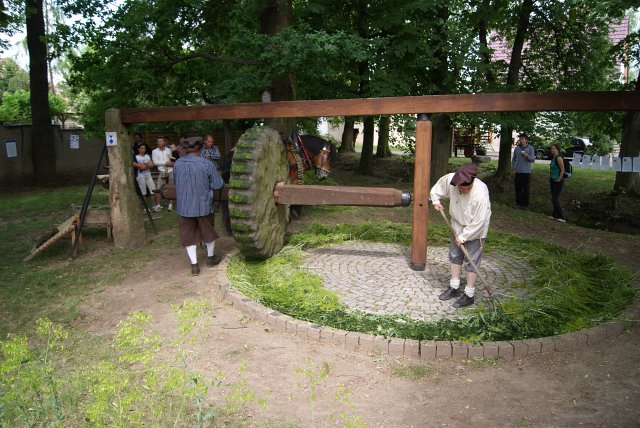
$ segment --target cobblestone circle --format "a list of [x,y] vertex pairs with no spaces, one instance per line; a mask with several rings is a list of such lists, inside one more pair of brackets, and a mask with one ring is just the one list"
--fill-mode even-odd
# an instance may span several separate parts
[[[341,302],[349,307],[370,313],[382,315],[396,315],[403,314],[417,320],[434,321],[444,318],[457,319],[464,311],[454,309],[452,303],[456,300],[440,301],[437,297],[449,286],[450,266],[448,259],[448,247],[428,247],[426,271],[415,271],[410,268],[410,247],[393,244],[352,241],[307,251],[304,266],[310,272],[320,275],[325,287],[338,293]],[[485,251],[479,270],[493,290],[494,296],[503,299],[511,296],[524,297],[528,293],[524,285],[534,272],[531,266],[515,260],[504,254]],[[480,279],[476,283],[476,304],[468,308],[472,310],[479,305],[488,306]],[[465,273],[463,268],[461,283],[465,286]]]

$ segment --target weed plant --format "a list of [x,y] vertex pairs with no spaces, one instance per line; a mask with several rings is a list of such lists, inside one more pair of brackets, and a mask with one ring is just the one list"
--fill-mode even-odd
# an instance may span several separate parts
[[[331,226],[314,224],[305,231],[292,236],[282,252],[266,261],[247,261],[238,256],[231,261],[228,272],[233,286],[243,293],[269,307],[297,318],[336,328],[373,334],[422,340],[445,340],[480,341],[521,339],[554,335],[592,326],[616,317],[632,300],[636,292],[630,287],[633,276],[630,271],[617,266],[608,258],[565,249],[533,239],[524,239],[513,235],[493,233],[488,237],[489,247],[487,251],[497,251],[530,264],[537,272],[525,285],[529,291],[528,297],[521,299],[514,298],[502,303],[503,310],[494,311],[478,307],[473,311],[467,311],[461,320],[444,319],[437,322],[418,321],[402,315],[384,316],[365,313],[340,304],[335,293],[322,287],[320,277],[301,268],[306,249],[353,240],[410,244],[411,226],[386,222]],[[429,245],[439,246],[448,245],[448,230],[442,225],[430,225]]]
[[[111,346],[112,354],[110,358],[84,366],[67,367],[70,356],[65,350],[68,341],[68,333],[61,325],[46,319],[37,321],[36,336],[30,340],[24,335],[11,335],[0,343],[0,427],[33,426],[188,426],[198,427],[226,425],[223,421],[232,421],[241,417],[246,404],[256,400],[243,376],[247,366],[241,362],[240,379],[237,383],[223,383],[225,377],[219,373],[213,382],[208,382],[204,376],[189,369],[187,359],[193,358],[187,347],[204,334],[210,315],[207,303],[202,299],[172,306],[178,322],[179,335],[173,346],[176,358],[168,361],[161,357],[160,350],[166,339],[153,328],[153,318],[148,313],[137,311],[132,313],[121,323]],[[223,408],[206,397],[211,385],[228,387],[230,391],[223,399],[227,404]],[[266,397],[258,400],[261,409],[266,405]]]

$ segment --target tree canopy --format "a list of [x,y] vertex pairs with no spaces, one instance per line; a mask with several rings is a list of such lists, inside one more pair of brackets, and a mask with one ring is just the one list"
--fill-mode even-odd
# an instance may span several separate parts
[[[58,26],[56,48],[70,52],[70,87],[87,97],[86,126],[95,132],[101,132],[105,108],[248,102],[258,101],[261,93],[279,76],[294,76],[296,99],[320,99],[508,91],[606,90],[623,88],[616,66],[616,52],[608,37],[609,26],[631,7],[637,7],[634,1],[609,1],[535,2],[531,0],[449,0],[445,2],[308,0],[291,2],[292,24],[270,35],[260,30],[266,2],[262,0],[220,1],[209,0],[179,1],[126,0],[115,5],[83,0],[67,0],[61,4],[71,23]],[[620,117],[609,113],[594,115],[563,113],[545,117],[536,123],[534,114],[458,116],[452,118],[457,123],[535,131],[549,142],[580,131],[601,138],[620,138]],[[500,40],[512,50],[507,60],[495,60],[492,48]],[[630,50],[625,51],[626,58],[637,58],[637,45]],[[544,125],[553,120],[553,130]]]

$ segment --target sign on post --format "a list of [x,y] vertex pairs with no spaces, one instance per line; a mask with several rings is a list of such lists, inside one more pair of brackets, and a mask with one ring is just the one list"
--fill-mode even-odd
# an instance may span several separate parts
[[107,132],[105,133],[106,139],[106,146],[109,147],[113,147],[117,146],[117,132]]

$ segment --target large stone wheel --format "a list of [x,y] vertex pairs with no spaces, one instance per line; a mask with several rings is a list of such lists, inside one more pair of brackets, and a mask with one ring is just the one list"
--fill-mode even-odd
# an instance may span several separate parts
[[286,181],[288,176],[288,166],[284,144],[278,132],[266,127],[253,127],[243,134],[237,144],[231,169],[229,197],[229,212],[233,234],[240,250],[247,258],[266,259],[277,253],[283,245],[288,217],[288,207],[274,203],[273,192],[276,183]]

